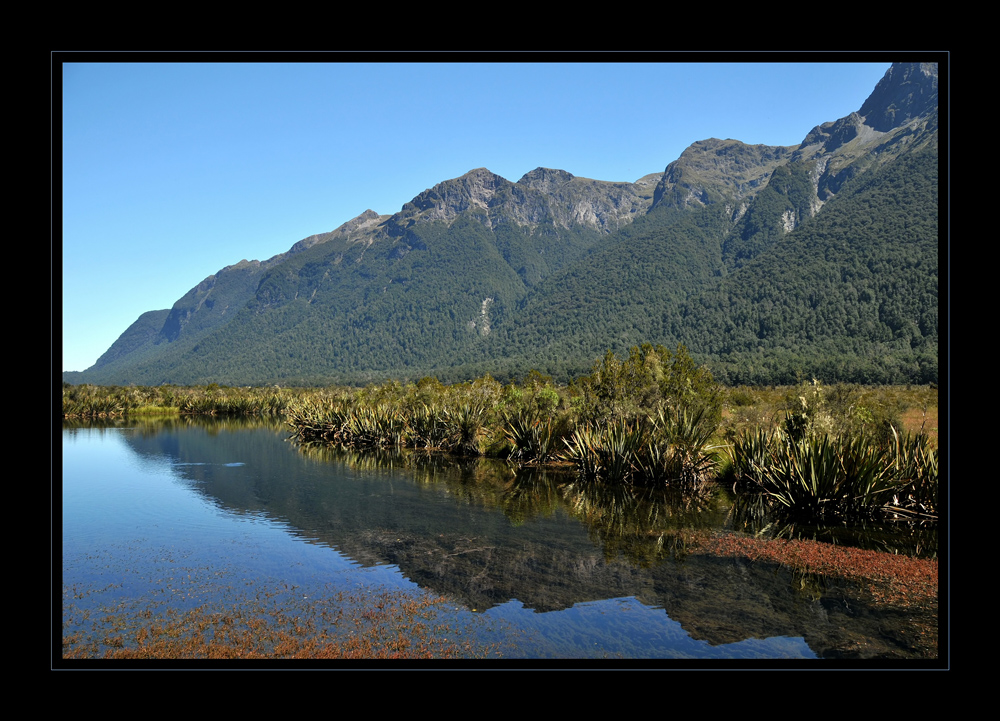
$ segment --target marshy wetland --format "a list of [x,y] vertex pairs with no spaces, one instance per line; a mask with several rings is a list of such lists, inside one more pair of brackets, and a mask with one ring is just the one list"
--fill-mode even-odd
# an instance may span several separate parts
[[[225,389],[66,389],[62,438],[62,663],[83,659],[378,659],[659,660],[693,664],[723,660],[894,662],[931,666],[939,661],[938,584],[937,391],[932,388],[863,388],[807,383],[795,388],[698,389],[696,377],[689,404],[670,404],[670,368],[649,384],[615,395],[599,382],[559,388],[538,374],[506,387],[488,378],[448,388],[430,380],[349,390]],[[855,449],[856,474],[875,486],[872,504],[822,503],[790,508],[767,492],[733,456],[733,448],[763,428],[785,446],[813,439],[819,448],[800,451],[844,468],[848,451],[823,438],[872,437],[871,450]],[[79,411],[86,393],[112,398],[99,413]],[[784,479],[804,462],[814,469],[821,464],[805,454],[787,463]],[[912,479],[892,475],[875,461],[887,458]]]

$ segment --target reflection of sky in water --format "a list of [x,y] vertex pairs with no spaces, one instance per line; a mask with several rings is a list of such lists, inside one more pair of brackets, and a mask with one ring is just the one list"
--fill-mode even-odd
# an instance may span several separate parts
[[663,609],[649,608],[632,597],[584,603],[559,611],[537,615],[515,600],[489,610],[485,615],[504,620],[528,633],[530,639],[519,643],[520,650],[530,657],[553,658],[602,658],[721,659],[816,659],[815,655],[802,638],[777,637],[766,639],[748,639],[737,643],[712,646],[705,641],[692,639],[679,623],[670,619]]
[[[123,431],[76,431],[63,438],[63,528],[64,584],[116,585],[90,600],[96,604],[120,594],[133,598],[173,597],[165,586],[189,589],[176,595],[184,605],[236,592],[242,585],[293,587],[306,598],[338,589],[353,590],[363,586],[409,590],[418,588],[396,566],[388,564],[365,567],[326,544],[310,542],[309,534],[260,510],[237,513],[198,490],[178,469],[183,466],[211,466],[222,474],[249,474],[251,463],[179,462],[166,456],[139,455],[121,439]],[[816,658],[801,638],[750,639],[717,647],[693,638],[661,608],[651,608],[631,597],[582,603],[561,610],[538,614],[515,599],[472,616],[468,610],[450,606],[458,619],[490,620],[506,624],[524,634],[514,655],[529,658],[656,658],[669,659],[770,658],[793,659]]]

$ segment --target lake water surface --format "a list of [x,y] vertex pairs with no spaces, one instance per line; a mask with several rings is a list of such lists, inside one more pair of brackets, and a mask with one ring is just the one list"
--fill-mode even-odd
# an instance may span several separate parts
[[62,436],[62,560],[65,634],[83,627],[99,608],[192,609],[204,604],[237,604],[247,595],[271,588],[296,599],[387,590],[446,599],[440,608],[455,631],[494,646],[506,658],[554,659],[777,660],[908,657],[892,612],[864,604],[850,584],[807,579],[772,564],[686,552],[677,530],[733,528],[732,504],[722,491],[674,502],[648,492],[601,492],[571,483],[572,478],[552,471],[515,473],[503,463],[414,454],[355,455],[324,449],[298,449],[280,424],[184,419],[160,423],[66,424]]

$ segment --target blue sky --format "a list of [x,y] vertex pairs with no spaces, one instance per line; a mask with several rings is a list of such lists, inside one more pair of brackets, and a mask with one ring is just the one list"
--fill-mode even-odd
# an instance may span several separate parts
[[85,370],[145,311],[167,308],[207,276],[242,259],[267,259],[312,234],[329,231],[367,209],[392,214],[421,191],[480,166],[513,181],[540,165],[602,180],[629,181],[662,170],[693,142],[711,137],[734,138],[750,144],[795,145],[815,126],[858,110],[891,63],[836,63],[466,63],[83,63],[63,64],[62,113],[62,170],[63,370]]

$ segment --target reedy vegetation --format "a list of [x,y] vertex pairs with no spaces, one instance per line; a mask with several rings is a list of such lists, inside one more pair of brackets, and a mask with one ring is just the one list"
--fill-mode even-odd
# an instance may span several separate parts
[[[404,385],[395,380],[358,389],[340,388],[307,389],[205,387],[108,388],[63,386],[63,416],[103,416],[148,413],[283,415],[301,444],[331,444],[353,449],[408,448],[504,458],[512,465],[571,464],[582,483],[656,484],[691,489],[719,477],[777,511],[798,516],[876,516],[887,507],[898,513],[932,515],[937,512],[938,454],[927,435],[903,433],[900,417],[906,405],[896,394],[847,385],[825,388],[816,381],[785,393],[759,388],[722,389],[704,367],[697,366],[682,345],[674,351],[648,345],[634,347],[624,359],[610,352],[594,363],[591,373],[562,388],[534,370],[520,382],[503,385],[487,375],[470,382],[445,386],[432,377]],[[929,395],[922,391],[925,416]]]
[[[728,471],[736,487],[759,492],[768,503],[791,516],[810,518],[839,517],[858,518],[875,516],[888,509],[897,514],[936,516],[939,485],[937,452],[924,432],[904,433],[898,420],[874,420],[874,415],[862,406],[859,413],[853,403],[841,417],[831,413],[825,390],[818,381],[814,380],[797,398],[798,407],[786,412],[783,424],[769,429],[758,427],[745,430],[736,437],[732,445],[732,466]],[[851,390],[837,389],[835,396],[850,396]]]
[[292,398],[304,392],[275,388],[225,388],[213,383],[205,387],[181,387],[168,385],[148,387],[126,386],[62,385],[62,417],[110,417],[151,414],[276,415],[285,413]]

